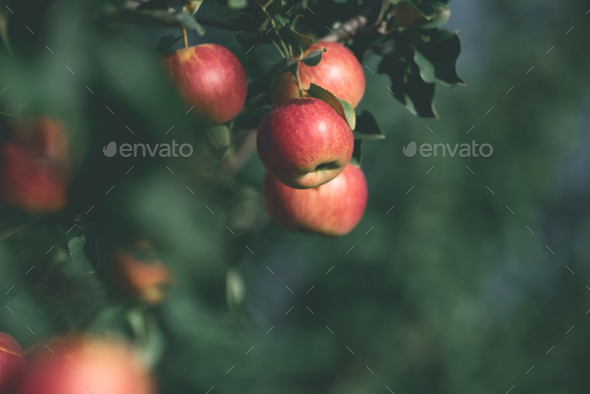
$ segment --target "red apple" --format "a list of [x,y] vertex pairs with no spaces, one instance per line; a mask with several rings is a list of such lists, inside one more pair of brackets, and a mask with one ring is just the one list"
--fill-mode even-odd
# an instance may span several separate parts
[[[114,254],[113,258],[115,281],[123,291],[137,297],[148,304],[156,304],[161,302],[164,296],[163,286],[171,281],[171,276],[167,267],[159,260],[154,255],[154,250],[150,242],[145,240],[137,240],[130,250],[117,250]],[[137,255],[148,256],[146,259],[140,259]]]
[[82,337],[66,337],[48,343],[46,347],[40,347],[30,359],[26,374],[15,393],[20,394],[68,394],[91,393],[98,394],[102,393],[115,394],[153,394],[155,390],[151,377],[141,364],[133,351],[123,343],[114,340],[98,339]]
[[271,219],[287,229],[329,236],[339,236],[350,232],[358,223],[362,217],[366,206],[368,193],[366,179],[361,169],[349,164],[340,175],[331,181],[318,187],[304,190],[294,189],[283,184],[267,173],[264,184],[264,192],[266,207]]
[[6,333],[0,332],[0,393],[4,393],[8,391],[25,371],[26,363],[24,353],[18,342],[12,337]]
[[351,130],[346,121],[327,103],[317,98],[299,98],[284,102],[274,107],[263,119],[258,129],[257,136],[257,147],[259,156],[263,164],[269,172],[286,185],[299,189],[315,187],[332,180],[341,172],[351,159],[354,147],[354,138]]
[[204,44],[181,49],[168,53],[163,60],[164,66],[171,75],[184,99],[194,107],[193,111],[204,120],[211,124],[220,124],[228,122],[240,112],[245,102],[247,91],[247,79],[245,70],[236,56],[229,50],[222,46],[214,44]]
[[[315,66],[307,66],[303,62],[299,62],[299,76],[302,89],[308,89],[311,83],[318,85],[329,91],[339,98],[356,107],[362,99],[365,89],[365,78],[362,66],[352,52],[347,48],[339,43],[327,42],[320,42],[306,49],[304,56],[315,50],[325,48],[321,61]],[[271,99],[276,103],[299,97],[299,92],[297,86],[293,80],[290,71],[274,78],[271,84]]]
[[63,124],[59,121],[44,117],[38,117],[29,119],[22,119],[9,125],[10,133],[8,140],[0,147],[0,200],[6,205],[35,213],[46,213],[61,210],[66,206],[68,198],[67,194],[69,170],[69,162],[68,139],[65,133]]

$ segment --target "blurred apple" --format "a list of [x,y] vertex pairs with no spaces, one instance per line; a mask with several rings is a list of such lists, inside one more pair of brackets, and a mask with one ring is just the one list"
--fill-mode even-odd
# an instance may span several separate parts
[[63,209],[67,204],[68,197],[69,155],[69,146],[63,123],[57,120],[45,117],[35,117],[37,118],[19,119],[9,124],[9,132],[7,140],[0,146],[0,200],[6,205],[34,213],[48,213]]
[[24,353],[18,342],[12,337],[6,333],[0,332],[0,393],[8,393],[14,384],[24,372],[26,367],[26,363]]
[[348,233],[356,226],[363,216],[367,201],[368,190],[365,177],[361,169],[350,164],[339,175],[331,181],[318,187],[304,190],[294,189],[283,184],[267,173],[264,182],[264,193],[267,210],[272,220],[287,229],[329,236],[339,236]]
[[125,344],[116,340],[81,337],[65,337],[52,341],[45,346],[39,347],[29,360],[27,371],[25,376],[18,386],[16,394],[78,394],[82,393],[107,394],[153,394],[155,391],[153,382],[147,370],[142,366],[134,352]]
[[276,106],[264,117],[259,126],[257,134],[257,148],[260,159],[267,170],[275,177],[288,186],[301,189],[315,187],[330,181],[342,171],[351,159],[354,147],[354,139],[352,131],[345,120],[327,103],[317,98],[299,98],[284,102]]
[[137,297],[147,304],[156,304],[161,302],[164,297],[163,285],[171,281],[171,276],[167,267],[159,260],[154,255],[154,249],[150,242],[145,240],[138,240],[131,247],[126,250],[122,249],[115,251],[113,258],[113,266],[116,282],[122,290]]
[[163,60],[164,67],[168,70],[183,97],[189,104],[194,106],[193,111],[208,123],[215,124],[226,123],[237,115],[241,110],[245,102],[247,91],[247,79],[245,70],[236,56],[229,50],[222,46],[214,44],[204,44],[169,52]]
[[[315,66],[309,66],[302,62],[299,63],[299,76],[302,89],[307,90],[312,82],[322,87],[341,99],[356,107],[362,99],[365,89],[365,78],[362,66],[353,53],[346,47],[341,44],[332,42],[320,42],[309,47],[304,53],[305,57],[311,52],[325,48],[321,61]],[[299,97],[299,91],[289,71],[274,78],[271,84],[271,99],[276,103]]]

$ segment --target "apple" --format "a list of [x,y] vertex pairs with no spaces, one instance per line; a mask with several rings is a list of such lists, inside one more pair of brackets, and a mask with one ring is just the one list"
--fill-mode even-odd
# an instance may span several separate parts
[[[137,297],[144,302],[148,304],[157,304],[161,302],[164,297],[162,286],[171,281],[171,276],[167,267],[159,260],[154,255],[154,249],[149,241],[143,240],[138,240],[134,244],[130,251],[121,249],[115,251],[113,258],[115,278],[116,282],[123,291]],[[145,259],[140,258],[140,255],[147,256]]]
[[68,199],[69,155],[68,140],[63,123],[57,120],[45,117],[37,117],[26,119],[21,119],[8,125],[9,133],[8,139],[0,147],[0,199],[5,205],[35,213],[47,213],[62,210],[67,204]]
[[328,236],[341,236],[351,231],[361,219],[366,208],[368,190],[365,177],[361,169],[350,164],[339,175],[331,181],[318,187],[304,190],[290,188],[277,180],[267,172],[264,183],[264,192],[266,208],[272,220],[287,229]]
[[[365,89],[365,78],[363,69],[356,57],[348,48],[338,43],[330,42],[320,42],[311,46],[305,51],[304,56],[315,50],[326,49],[319,64],[315,66],[309,66],[300,61],[299,66],[299,76],[302,89],[308,89],[311,83],[318,85],[329,91],[339,98],[356,107],[362,99]],[[271,83],[270,95],[274,103],[282,102],[299,96],[299,92],[290,72],[287,72],[274,78]]]
[[184,99],[194,107],[193,111],[206,122],[212,124],[223,124],[235,117],[241,110],[245,102],[248,87],[246,72],[238,59],[231,51],[224,47],[216,44],[203,44],[169,52],[163,59],[164,66],[170,74]]
[[77,394],[81,393],[136,394],[151,394],[155,392],[154,385],[148,372],[141,364],[135,353],[125,344],[116,340],[108,339],[100,339],[81,336],[77,337],[63,337],[53,341],[42,347],[40,346],[29,360],[26,374],[18,386],[16,394]]
[[354,139],[352,131],[345,120],[328,104],[320,99],[307,97],[289,100],[274,107],[262,120],[257,131],[257,149],[261,162],[270,173],[285,184],[293,188],[304,189],[318,186],[335,178],[345,167],[350,161],[354,147]]
[[0,332],[0,393],[7,393],[24,372],[26,367],[26,363],[23,350],[17,341],[12,337],[6,333]]

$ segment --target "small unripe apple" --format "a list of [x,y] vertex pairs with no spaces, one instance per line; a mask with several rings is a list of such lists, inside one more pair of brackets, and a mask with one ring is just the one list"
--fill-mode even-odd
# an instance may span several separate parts
[[290,188],[283,184],[267,173],[264,182],[264,192],[266,207],[271,219],[287,229],[328,236],[341,236],[351,231],[361,219],[366,207],[368,191],[365,177],[361,169],[350,164],[335,179],[318,187],[304,190]]
[[26,367],[26,363],[23,350],[17,341],[12,337],[6,333],[0,332],[0,393],[4,393],[9,391],[24,372]]
[[[320,42],[309,47],[303,55],[307,56],[311,51],[326,49],[319,64],[315,66],[309,66],[302,62],[299,63],[299,77],[302,89],[308,89],[311,83],[318,85],[329,91],[339,98],[356,107],[362,99],[365,89],[365,78],[363,69],[356,57],[348,48],[338,43],[330,42]],[[274,104],[299,97],[299,91],[289,71],[274,78],[271,84],[270,94]]]
[[224,47],[216,44],[202,44],[169,52],[163,59],[164,67],[168,70],[184,99],[194,107],[193,111],[205,121],[211,124],[220,124],[228,122],[240,112],[245,102],[247,91],[247,78],[245,70],[239,60],[231,51]]
[[45,346],[39,348],[29,360],[27,371],[16,392],[18,394],[78,394],[82,393],[135,394],[151,394],[155,392],[152,380],[148,372],[141,364],[135,353],[128,346],[121,342],[113,340],[88,338],[84,337],[64,337],[49,343]]
[[171,281],[171,275],[167,267],[159,260],[154,255],[154,250],[150,242],[143,240],[138,240],[134,244],[129,250],[119,250],[115,251],[113,258],[115,281],[123,291],[136,297],[148,304],[156,304],[161,302],[164,297],[163,286]]
[[290,100],[276,106],[264,117],[259,126],[257,134],[257,148],[260,159],[267,170],[283,183],[291,187],[300,189],[315,187],[334,179],[345,167],[350,161],[354,148],[354,138],[351,130],[346,121],[328,104],[320,99],[307,97]]
[[64,125],[60,121],[45,117],[39,117],[28,119],[21,119],[9,125],[9,137],[0,148],[0,200],[6,205],[35,213],[47,213],[57,211],[65,207],[68,199],[69,155],[68,139],[64,129]]

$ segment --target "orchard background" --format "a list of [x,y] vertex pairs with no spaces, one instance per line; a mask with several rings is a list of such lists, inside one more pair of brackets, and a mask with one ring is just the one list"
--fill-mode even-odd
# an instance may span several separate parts
[[[265,12],[254,0],[205,1],[194,16],[174,1],[44,1],[2,0],[0,4],[0,103],[2,138],[7,139],[9,121],[39,115],[61,119],[67,127],[72,170],[68,208],[53,215],[36,215],[2,206],[0,254],[0,331],[14,336],[26,350],[61,335],[81,332],[122,337],[139,350],[143,361],[153,370],[160,393],[216,392],[413,393],[582,392],[590,385],[589,364],[590,291],[588,181],[589,155],[589,15],[586,1],[546,2],[453,2],[340,0],[269,2]],[[293,47],[339,34],[365,67],[366,92],[355,112],[370,111],[387,138],[363,142],[362,168],[368,181],[369,199],[363,220],[349,235],[330,239],[284,231],[267,219],[261,192],[264,170],[255,152],[254,130],[271,105],[268,95],[269,75],[284,65],[279,38]],[[205,129],[173,87],[159,60],[164,51],[183,47],[179,26],[187,27],[189,45],[214,42],[229,48],[241,61],[248,74],[249,94],[244,110],[227,128]],[[117,278],[115,251],[132,248],[144,260],[161,260],[172,277],[159,304],[129,293]],[[108,158],[102,152],[109,142],[162,144],[174,141],[194,146],[191,158]],[[401,149],[409,144],[459,144],[474,141],[493,145],[492,157],[405,157]],[[360,15],[367,23],[344,34],[340,25]]]

